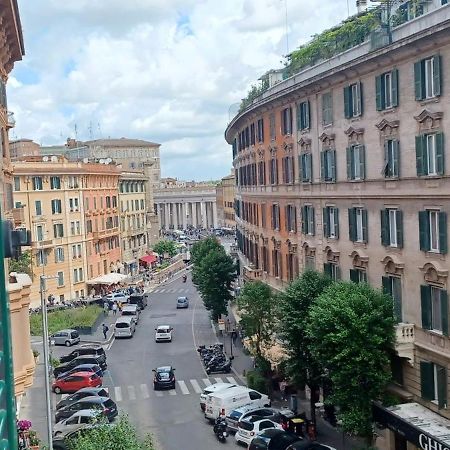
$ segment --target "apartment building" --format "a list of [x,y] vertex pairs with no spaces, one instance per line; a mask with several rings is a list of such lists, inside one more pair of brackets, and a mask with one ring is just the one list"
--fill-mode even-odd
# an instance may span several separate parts
[[56,277],[46,281],[47,295],[53,295],[58,301],[68,301],[88,295],[87,281],[112,271],[116,271],[121,263],[118,210],[118,181],[120,171],[116,165],[70,162],[61,156],[30,157],[14,162],[14,200],[16,209],[23,209],[23,225],[32,232],[32,264],[33,282],[31,286],[31,299],[33,305],[39,303],[39,276],[43,274]]
[[217,214],[218,226],[233,229],[236,227],[234,206],[235,190],[235,176],[233,172],[232,174],[222,178],[220,182],[216,187],[216,196]]
[[395,305],[397,340],[392,357],[393,382],[390,388],[407,404],[390,410],[379,408],[377,419],[385,425],[385,447],[390,449],[441,448],[449,445],[444,430],[448,429],[450,414],[448,399],[450,352],[448,298],[450,261],[448,254],[448,215],[450,211],[449,127],[450,123],[450,6],[443,1],[423,3],[420,13],[410,17],[392,30],[392,43],[376,44],[369,40],[347,51],[315,64],[284,80],[280,79],[236,116],[226,129],[226,139],[232,146],[236,180],[236,215],[239,251],[244,279],[262,279],[277,289],[282,289],[306,268],[327,272],[333,279],[367,283],[392,295]]
[[19,140],[10,141],[9,145],[10,149],[10,156],[12,161],[26,157],[31,156],[40,156],[40,146],[31,139],[17,139]]

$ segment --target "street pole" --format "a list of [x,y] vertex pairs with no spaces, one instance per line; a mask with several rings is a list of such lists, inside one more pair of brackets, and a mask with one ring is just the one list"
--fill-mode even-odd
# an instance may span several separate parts
[[47,307],[45,301],[45,281],[47,277],[41,274],[40,279],[40,292],[42,316],[43,336],[44,370],[45,368],[45,392],[46,396],[47,418],[47,428],[49,449],[53,449],[52,421],[51,399],[50,388],[50,378],[49,373],[50,369],[49,358],[49,345],[48,324]]

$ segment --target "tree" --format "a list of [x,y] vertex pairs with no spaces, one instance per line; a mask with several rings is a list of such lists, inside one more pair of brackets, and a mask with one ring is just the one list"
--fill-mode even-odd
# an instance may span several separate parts
[[214,237],[209,237],[196,242],[193,246],[191,252],[191,261],[194,265],[198,265],[205,256],[212,250],[219,250],[223,248],[218,239]]
[[315,423],[315,404],[318,400],[314,395],[320,386],[322,371],[310,352],[310,341],[307,331],[309,320],[309,313],[311,306],[323,292],[332,282],[330,278],[322,273],[311,271],[305,271],[300,278],[293,281],[279,297],[279,315],[280,319],[278,328],[288,357],[286,365],[288,374],[295,384],[302,387],[308,385],[311,392],[311,419]]
[[176,256],[177,252],[176,246],[174,241],[166,240],[161,240],[154,244],[153,249],[155,252],[162,256],[166,253],[171,257]]
[[262,357],[262,347],[272,344],[273,336],[276,324],[275,306],[274,297],[271,288],[266,284],[260,281],[247,282],[242,289],[237,301],[238,312],[241,318],[240,323],[243,327],[245,335],[249,340],[251,346],[255,353],[256,357]]
[[364,283],[341,282],[333,284],[325,290],[311,306],[307,329],[310,342],[311,353],[327,372],[332,384],[331,402],[340,409],[338,415],[346,432],[367,437],[370,442],[372,435],[372,420],[371,408],[373,400],[380,399],[391,376],[389,370],[389,352],[394,342],[394,322],[392,298]]
[[29,250],[24,252],[20,255],[18,259],[10,259],[9,264],[9,271],[19,273],[25,273],[31,276],[32,275],[31,258],[31,253]]
[[149,435],[143,441],[139,438],[137,430],[130,422],[126,416],[120,416],[118,420],[111,424],[105,421],[95,425],[94,427],[86,429],[79,433],[74,438],[69,440],[68,444],[69,450],[94,450],[106,448],[117,450],[156,450]]

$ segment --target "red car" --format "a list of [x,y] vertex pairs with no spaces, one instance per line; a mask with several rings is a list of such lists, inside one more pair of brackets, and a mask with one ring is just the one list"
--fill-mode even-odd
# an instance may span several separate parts
[[82,388],[89,387],[98,387],[102,386],[102,379],[96,374],[92,372],[76,372],[61,378],[57,378],[52,385],[52,389],[56,394],[63,393],[73,393],[77,391]]

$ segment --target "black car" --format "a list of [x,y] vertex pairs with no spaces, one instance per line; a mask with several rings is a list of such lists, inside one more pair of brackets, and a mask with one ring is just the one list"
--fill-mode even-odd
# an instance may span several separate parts
[[288,446],[286,450],[337,450],[333,448],[335,447],[331,447],[327,445],[321,444],[317,442],[305,441],[299,441],[295,443],[292,443],[294,444]]
[[65,377],[77,372],[91,372],[95,373],[98,377],[102,378],[103,376],[103,372],[99,365],[95,364],[79,364],[81,365],[75,367],[67,372],[61,374],[56,378],[60,378]]
[[153,369],[154,375],[153,382],[154,390],[161,388],[166,388],[175,389],[175,375],[174,373],[175,369],[171,366],[164,366]]
[[58,422],[71,416],[76,412],[81,410],[90,409],[99,409],[111,422],[118,414],[117,406],[114,401],[108,397],[91,396],[83,398],[56,411],[55,417],[55,421]]
[[105,397],[109,397],[109,395],[105,388],[92,388],[86,387],[88,388],[83,388],[61,400],[57,403],[56,408],[58,410],[86,397],[95,396]]
[[94,356],[85,355],[87,356],[79,356],[75,358],[69,362],[58,366],[54,368],[53,373],[56,378],[61,374],[67,372],[76,367],[82,364],[94,364],[99,365],[102,370],[106,370],[107,366],[106,361],[101,362],[99,359]]
[[79,356],[83,356],[87,355],[94,356],[98,358],[100,362],[106,362],[106,355],[104,350],[102,346],[94,345],[83,345],[69,353],[70,354],[60,357],[60,363],[65,363],[69,362],[75,358]]
[[146,294],[131,294],[128,300],[128,304],[133,304],[137,305],[139,310],[143,310],[146,307],[148,303]]
[[251,442],[248,450],[285,450],[291,444],[292,444],[302,440],[295,434],[278,429],[267,429],[257,435]]

